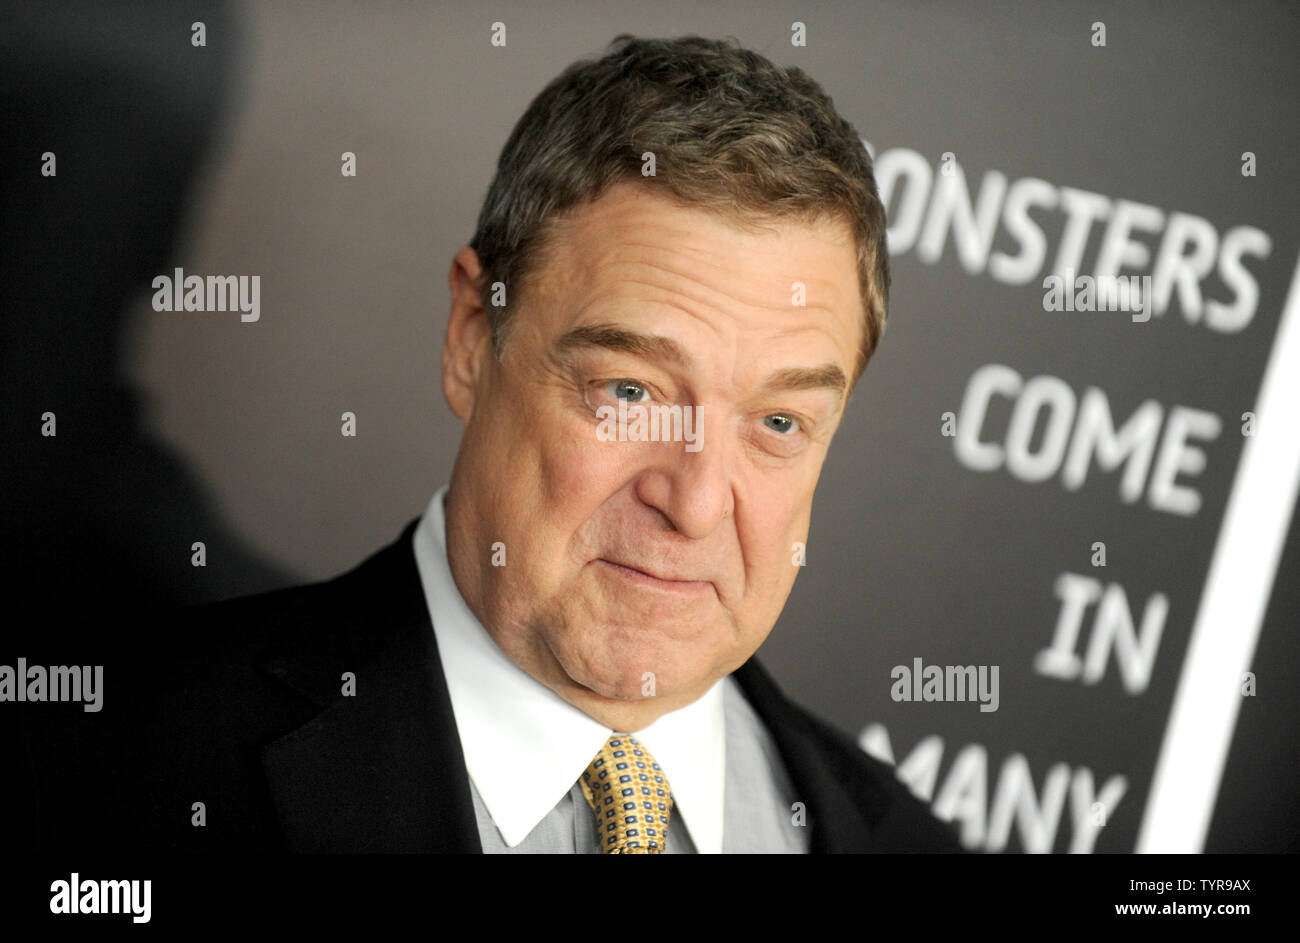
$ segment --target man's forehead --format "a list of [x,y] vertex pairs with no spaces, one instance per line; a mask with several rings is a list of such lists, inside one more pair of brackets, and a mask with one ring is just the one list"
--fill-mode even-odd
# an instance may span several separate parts
[[642,303],[662,304],[729,317],[738,327],[789,334],[825,332],[841,347],[854,351],[861,338],[862,312],[855,247],[847,223],[831,218],[817,220],[773,219],[737,222],[707,209],[683,204],[643,187],[621,183],[596,201],[564,216],[548,234],[549,245],[535,282],[539,295],[553,304],[552,314],[565,324],[554,323],[552,337],[582,323],[594,324],[636,316]]

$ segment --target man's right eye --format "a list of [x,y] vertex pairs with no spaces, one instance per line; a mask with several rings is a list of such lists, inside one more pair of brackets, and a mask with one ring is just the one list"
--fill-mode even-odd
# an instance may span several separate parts
[[602,387],[615,399],[625,400],[630,404],[642,403],[649,398],[649,392],[645,385],[633,380],[625,379],[620,379],[606,382]]

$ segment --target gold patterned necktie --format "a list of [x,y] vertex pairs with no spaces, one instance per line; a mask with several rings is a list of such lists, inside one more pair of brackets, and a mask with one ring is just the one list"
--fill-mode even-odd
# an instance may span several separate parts
[[581,776],[582,791],[595,816],[599,839],[603,854],[662,854],[666,848],[667,833],[673,801],[668,781],[660,767],[646,748],[628,734],[612,734]]

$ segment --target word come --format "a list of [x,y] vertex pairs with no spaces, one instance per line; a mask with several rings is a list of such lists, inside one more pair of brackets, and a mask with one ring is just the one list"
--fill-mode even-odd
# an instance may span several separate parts
[[[1147,502],[1154,510],[1186,516],[1196,515],[1202,503],[1200,492],[1180,479],[1200,475],[1207,466],[1206,453],[1194,443],[1214,441],[1223,426],[1217,414],[1176,404],[1167,410],[1153,398],[1144,402],[1117,427],[1106,393],[1090,386],[1079,396],[1061,379],[1047,374],[1026,379],[1008,365],[988,364],[976,369],[967,383],[953,439],[957,460],[972,470],[987,472],[1004,469],[1017,479],[1035,484],[1058,475],[1067,491],[1082,488],[1094,464],[1103,472],[1120,471],[1119,495],[1127,503],[1137,502],[1145,493]],[[995,411],[1007,418],[994,420]]]

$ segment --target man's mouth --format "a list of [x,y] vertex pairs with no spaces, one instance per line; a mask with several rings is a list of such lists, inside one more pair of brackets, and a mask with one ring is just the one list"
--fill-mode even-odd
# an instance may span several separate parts
[[605,569],[631,583],[645,588],[687,596],[701,595],[715,591],[714,585],[711,581],[676,578],[676,574],[668,574],[652,572],[644,568],[601,558],[594,561]]

